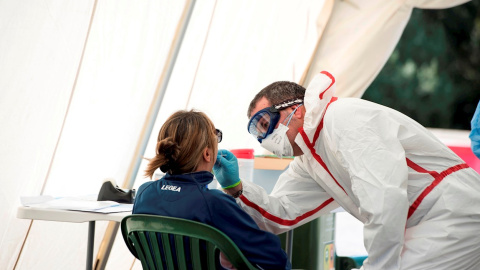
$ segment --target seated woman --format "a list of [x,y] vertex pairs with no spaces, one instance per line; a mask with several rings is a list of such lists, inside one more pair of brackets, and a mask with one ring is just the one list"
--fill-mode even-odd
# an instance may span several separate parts
[[[237,245],[252,265],[264,269],[291,269],[290,263],[285,253],[281,248],[278,237],[259,228],[250,216],[237,205],[234,198],[216,189],[209,189],[208,184],[212,182],[214,176],[211,172],[216,160],[218,149],[218,144],[222,139],[222,134],[203,112],[191,111],[179,111],[170,116],[162,126],[157,139],[156,156],[150,160],[145,175],[151,178],[157,168],[167,174],[161,179],[144,183],[138,189],[133,209],[133,214],[150,214],[182,218],[201,222],[217,228],[230,237]],[[228,262],[222,265],[227,267]]]

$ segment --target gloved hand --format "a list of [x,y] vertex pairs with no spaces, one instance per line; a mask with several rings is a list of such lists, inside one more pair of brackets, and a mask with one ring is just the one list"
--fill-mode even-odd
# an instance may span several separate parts
[[213,170],[216,177],[221,186],[225,189],[232,188],[240,184],[241,181],[239,177],[239,170],[238,163],[237,159],[234,154],[227,150],[221,149],[218,151],[216,163],[214,165]]

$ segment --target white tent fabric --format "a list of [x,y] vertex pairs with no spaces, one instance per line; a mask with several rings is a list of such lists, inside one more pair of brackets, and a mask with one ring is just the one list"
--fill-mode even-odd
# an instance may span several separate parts
[[366,89],[373,81],[393,51],[410,17],[413,8],[433,9],[448,8],[467,2],[466,0],[412,0],[392,1],[347,0],[335,2],[334,9],[313,61],[307,77],[307,83],[314,75],[323,70],[328,70],[335,75],[337,83],[337,95],[341,97],[361,97]]
[[[63,1],[1,0],[0,5],[0,131],[0,178],[1,190],[0,229],[0,269],[83,269],[85,264],[87,224],[21,220],[16,218],[16,208],[20,205],[19,196],[42,194],[58,196],[95,194],[106,177],[114,177],[120,185],[126,177],[149,108],[185,3],[181,1],[137,1],[115,0]],[[413,7],[428,8],[444,8],[467,2],[463,0],[386,1],[380,0],[225,1],[204,0],[197,1],[171,78],[145,153],[147,157],[153,155],[153,147],[160,124],[175,110],[195,108],[206,112],[224,133],[222,148],[254,148],[257,155],[262,153],[256,142],[246,131],[246,111],[249,101],[258,90],[275,80],[288,80],[307,83],[312,75],[320,70],[330,70],[337,76],[339,94],[346,96],[360,96],[383,66],[399,39]],[[134,260],[118,235],[107,263],[106,269],[130,269]],[[97,222],[95,250],[99,248],[107,222]],[[143,182],[142,164],[135,183],[136,187]],[[141,269],[136,262],[134,268]]]

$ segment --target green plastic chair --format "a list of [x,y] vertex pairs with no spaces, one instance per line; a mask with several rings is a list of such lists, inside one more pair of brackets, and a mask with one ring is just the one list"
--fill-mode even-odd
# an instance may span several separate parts
[[[232,240],[222,232],[211,226],[198,222],[184,219],[153,215],[133,214],[123,218],[121,225],[121,229],[124,240],[131,253],[141,261],[143,269],[187,269],[188,263],[195,269],[215,269],[219,259],[219,252],[220,250],[237,269],[256,269],[246,258]],[[190,242],[189,247],[184,244]]]

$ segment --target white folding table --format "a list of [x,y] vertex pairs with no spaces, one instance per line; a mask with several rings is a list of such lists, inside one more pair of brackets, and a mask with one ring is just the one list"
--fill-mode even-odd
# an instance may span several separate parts
[[52,221],[67,222],[78,223],[89,222],[87,251],[86,268],[88,270],[92,270],[93,264],[93,250],[94,246],[95,224],[96,221],[111,221],[120,222],[126,216],[131,214],[131,212],[107,213],[109,214],[102,213],[67,210],[50,209],[46,208],[31,207],[20,206],[17,210],[17,218],[26,219]]

